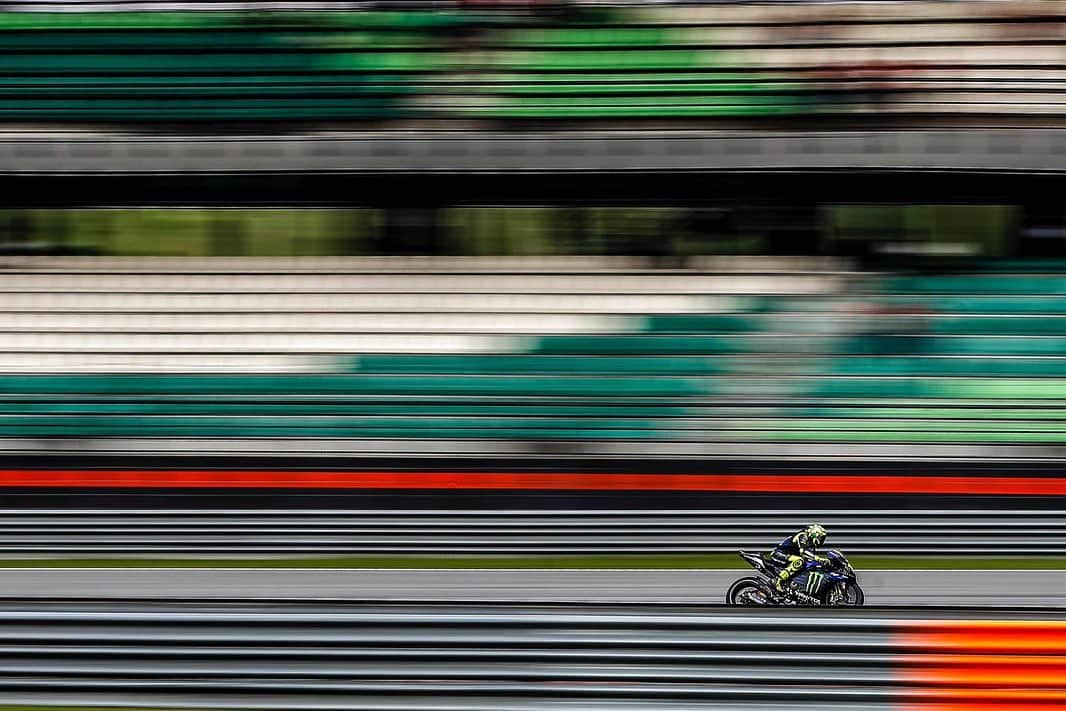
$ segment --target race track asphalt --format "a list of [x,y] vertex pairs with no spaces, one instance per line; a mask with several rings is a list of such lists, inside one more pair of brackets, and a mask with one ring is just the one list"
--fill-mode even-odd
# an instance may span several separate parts
[[[384,570],[290,569],[106,569],[72,568],[55,569],[13,568],[0,571],[0,598],[111,598],[326,599],[404,601],[646,602],[721,603],[729,583],[744,575],[744,571],[702,570]],[[867,571],[859,576],[870,605],[1066,606],[1066,571]]]

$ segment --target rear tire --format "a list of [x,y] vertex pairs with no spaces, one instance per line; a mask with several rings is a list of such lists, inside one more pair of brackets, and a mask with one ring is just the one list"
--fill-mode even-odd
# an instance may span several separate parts
[[765,583],[757,578],[743,578],[734,582],[730,587],[726,595],[726,604],[733,606],[764,606],[772,604],[772,600],[767,596]]

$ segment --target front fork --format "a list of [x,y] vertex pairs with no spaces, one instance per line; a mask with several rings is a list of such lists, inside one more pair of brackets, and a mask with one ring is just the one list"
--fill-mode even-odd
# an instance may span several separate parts
[[846,599],[848,586],[852,583],[849,581],[843,581],[837,583],[827,597],[827,604],[831,606],[840,606]]

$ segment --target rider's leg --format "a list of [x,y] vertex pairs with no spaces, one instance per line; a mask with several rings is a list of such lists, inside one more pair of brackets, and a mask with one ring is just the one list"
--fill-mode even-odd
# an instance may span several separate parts
[[784,592],[786,586],[799,572],[803,566],[803,559],[799,556],[789,556],[787,565],[779,572],[777,580],[775,582],[775,587],[778,592]]

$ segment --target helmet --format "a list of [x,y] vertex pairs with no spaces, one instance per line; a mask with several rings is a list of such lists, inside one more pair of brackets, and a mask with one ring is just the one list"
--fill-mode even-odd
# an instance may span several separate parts
[[826,539],[827,533],[825,528],[818,524],[810,524],[805,530],[806,533],[809,539],[814,546],[819,546],[823,545]]

